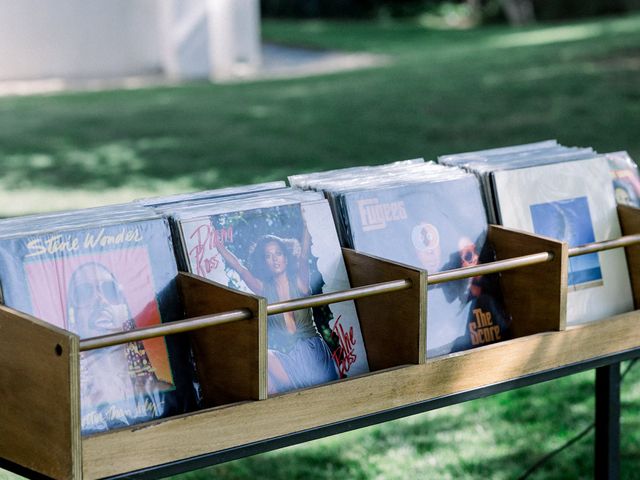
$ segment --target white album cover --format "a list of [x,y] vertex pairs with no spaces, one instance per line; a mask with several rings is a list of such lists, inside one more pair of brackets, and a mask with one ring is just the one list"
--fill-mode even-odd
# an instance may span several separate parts
[[[590,159],[494,172],[493,177],[499,213],[502,225],[565,241],[570,247],[621,237],[621,232],[607,159],[603,157],[595,157]],[[617,249],[570,258],[569,265],[567,312],[567,325],[590,322],[634,309],[633,301],[624,249]]]

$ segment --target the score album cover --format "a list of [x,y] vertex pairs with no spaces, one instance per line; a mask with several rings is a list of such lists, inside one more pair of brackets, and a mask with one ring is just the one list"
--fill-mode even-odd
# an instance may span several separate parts
[[[342,205],[347,211],[353,249],[361,251],[425,269],[431,273],[474,265],[492,260],[492,255],[486,243],[487,222],[478,181],[472,175],[454,180],[395,186],[391,188],[343,193]],[[507,339],[510,320],[504,309],[496,276],[484,276],[430,286],[428,291],[427,356],[435,356]]]

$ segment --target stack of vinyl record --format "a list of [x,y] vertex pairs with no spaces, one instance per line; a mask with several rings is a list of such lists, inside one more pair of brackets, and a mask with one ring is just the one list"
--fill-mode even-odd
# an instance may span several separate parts
[[[107,207],[9,219],[0,222],[0,275],[3,303],[86,338],[122,332],[181,318],[181,309],[176,284],[177,271],[167,221],[149,209],[136,205],[113,205]],[[194,402],[192,367],[186,360],[189,356],[185,346],[174,338],[157,338],[82,353],[80,361],[81,375],[81,429],[83,433],[93,433],[187,411]]]
[[196,206],[204,203],[208,203],[215,199],[222,198],[226,198],[243,195],[246,196],[255,193],[284,189],[286,186],[284,181],[274,181],[242,186],[235,186],[217,189],[157,197],[152,197],[140,199],[135,202],[141,205],[151,207],[158,211],[171,210],[173,206],[179,204],[181,209],[187,206]]
[[[424,162],[419,159],[375,167],[366,167],[292,176],[288,179],[293,186],[323,191],[331,203],[343,244],[356,250],[406,264],[426,269],[431,273],[474,265],[492,260],[493,253],[487,242],[488,225],[480,185],[476,177],[459,169]],[[429,286],[427,306],[427,356],[431,357],[491,343],[508,338],[510,319],[503,306],[498,276],[490,275]],[[490,317],[481,314],[491,313],[491,325],[478,321]]]
[[[259,191],[254,185],[249,192],[238,189],[232,193],[195,201],[185,199],[180,203],[171,203],[161,207],[161,211],[170,216],[180,268],[235,289],[265,297],[270,304],[317,294],[348,289],[349,283],[330,209],[322,195],[288,188],[269,188]],[[272,394],[310,386],[367,372],[369,368],[354,303],[344,302],[322,307],[268,316],[267,328],[268,346],[268,390]]]
[[[636,167],[624,151],[600,156],[590,148],[565,147],[551,140],[535,143],[439,157],[440,163],[460,166],[476,174],[482,183],[486,194],[489,211],[498,224],[566,241],[571,246],[613,239],[622,235],[617,215],[614,188],[632,193],[639,184]],[[619,249],[589,254],[571,258],[569,262],[567,324],[573,324],[588,322],[631,310],[633,303],[624,250]],[[626,203],[632,203],[634,197],[629,193],[617,197]]]

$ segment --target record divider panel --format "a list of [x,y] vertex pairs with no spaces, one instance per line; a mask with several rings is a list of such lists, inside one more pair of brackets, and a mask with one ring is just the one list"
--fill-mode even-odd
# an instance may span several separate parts
[[488,240],[495,250],[497,261],[542,252],[550,252],[553,256],[550,261],[539,264],[502,272],[500,281],[506,308],[512,317],[511,331],[513,338],[525,336],[547,331],[558,331],[566,329],[566,313],[568,270],[568,247],[566,243],[548,238],[498,226],[491,225],[488,234]]
[[239,309],[248,309],[253,314],[251,318],[195,330],[190,332],[203,399],[204,407],[212,407],[240,401],[265,399],[267,395],[267,382],[266,299],[237,291],[188,273],[181,272],[178,277],[178,283],[186,318],[190,318]]
[[80,398],[79,361],[79,340],[76,335],[6,306],[0,306],[0,457],[33,471],[55,478],[81,478]]
[[427,272],[419,269],[343,248],[343,255],[352,288],[399,279],[409,279],[412,287],[405,290],[374,296],[356,299],[355,302],[370,370],[374,371],[404,365],[425,363],[426,357],[426,346],[427,298],[423,293],[427,288]]
[[[79,349],[83,347],[77,336],[10,309],[0,306],[0,365],[0,391],[7,407],[0,409],[0,457],[35,472],[62,479],[99,478],[163,466],[297,433],[456,395],[640,348],[640,336],[637,332],[638,310],[592,323],[565,328],[568,251],[565,243],[492,225],[488,238],[495,246],[498,260],[511,259],[532,253],[551,252],[550,261],[502,273],[505,301],[514,313],[514,339],[426,360],[424,351],[426,323],[426,272],[345,249],[344,256],[354,287],[390,280],[410,280],[406,289],[356,300],[373,373],[275,396],[266,395],[266,319],[268,306],[263,298],[237,292],[189,274],[180,274],[178,281],[183,295],[186,316],[212,315],[237,308],[251,311],[251,318],[191,332],[203,365],[201,371],[227,369],[227,375],[247,376],[234,380],[213,374],[207,382],[207,403],[212,408],[80,438]],[[637,306],[639,298],[640,246],[626,247]],[[624,234],[640,232],[640,209],[620,209]],[[250,358],[238,363],[240,352]]]
[[[636,244],[625,247],[626,256],[632,289],[634,300],[634,307],[640,310],[640,244]],[[630,206],[618,205],[618,213],[623,235],[631,235],[640,233],[640,209]]]

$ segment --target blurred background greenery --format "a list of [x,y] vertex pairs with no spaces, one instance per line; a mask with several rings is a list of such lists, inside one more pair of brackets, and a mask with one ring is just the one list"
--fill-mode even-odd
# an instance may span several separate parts
[[262,15],[269,17],[308,18],[368,18],[372,19],[397,18],[443,17],[444,22],[459,27],[491,23],[529,24],[539,20],[547,21],[572,19],[602,15],[626,13],[640,8],[640,3],[636,0],[562,0],[558,1],[546,0],[261,0]]
[[[419,478],[432,479],[519,479],[547,454],[561,447],[588,428],[594,421],[594,372],[586,372],[573,376],[355,431],[177,476],[173,480],[200,480],[215,478],[233,480],[254,479],[376,479],[411,480]],[[621,396],[621,479],[637,479],[640,465],[640,369],[636,366],[624,379]],[[588,430],[585,436],[532,471],[527,479],[580,479],[593,478],[594,460],[594,430]]]
[[[173,87],[0,98],[0,212],[2,216],[123,201],[131,198],[286,178],[287,174],[419,157],[433,159],[440,154],[555,138],[567,145],[592,146],[601,152],[625,149],[640,159],[640,15],[628,13],[637,6],[635,1],[533,2],[533,15],[517,28],[508,25],[507,2],[346,1],[314,2],[264,0],[263,38],[291,46],[384,54],[390,61],[379,67],[325,76],[228,84],[191,83]],[[593,373],[588,373],[266,454],[183,475],[176,478],[417,478],[516,478],[543,455],[579,433],[593,421]],[[622,478],[637,478],[640,468],[640,369],[631,370],[623,385]],[[594,459],[591,433],[535,473],[531,478],[590,478]],[[598,13],[609,16],[574,19]]]
[[[537,19],[544,20],[561,20],[627,12],[639,8],[640,4],[635,0],[564,0],[558,1],[538,0],[382,0],[260,0],[263,15],[270,17],[282,17],[305,18],[315,17],[334,18],[377,18],[386,17],[401,18],[414,17],[424,14],[438,14],[456,11],[475,16],[476,20],[483,23],[507,21],[511,23],[533,22]],[[518,12],[527,13],[527,18],[517,16]]]
[[434,30],[415,20],[264,20],[263,35],[269,41],[313,48],[385,54],[391,61],[379,68],[304,78],[218,85],[201,82],[163,88],[0,98],[0,212],[1,216],[125,200],[146,195],[192,190],[285,178],[287,174],[351,165],[379,163],[420,156],[433,160],[438,154],[553,138],[567,145],[594,146],[599,152],[626,149],[637,158],[640,154],[638,134],[640,50],[640,16],[635,15],[511,28],[500,24],[465,30]]

